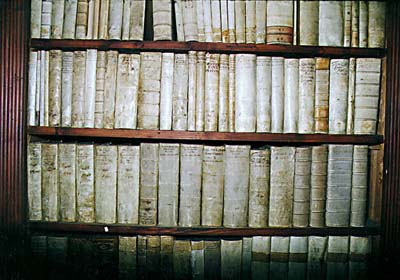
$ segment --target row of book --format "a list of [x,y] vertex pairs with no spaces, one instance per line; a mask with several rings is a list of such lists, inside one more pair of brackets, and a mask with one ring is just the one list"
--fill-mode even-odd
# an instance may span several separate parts
[[[176,26],[177,41],[222,42],[226,43],[289,44],[355,47],[384,47],[385,39],[385,3],[377,1],[258,1],[249,0],[243,1],[219,0],[162,0],[154,1],[136,0],[75,0],[71,1],[57,0],[33,0],[31,8],[31,38],[74,39],[91,39],[144,40],[145,21],[153,24],[153,40],[172,40]],[[145,19],[147,8],[152,10],[152,22]]]
[[45,143],[33,142],[28,145],[28,181],[29,219],[34,220],[91,223],[122,223],[129,224],[190,227],[196,226],[253,227],[360,227],[365,226],[368,189],[368,147],[359,145],[325,145],[309,147],[265,147],[253,149],[248,145],[207,146],[198,144],[144,143],[138,145],[107,145],[103,144]]
[[101,51],[90,49],[86,51],[64,52],[59,50],[43,51],[32,51],[30,55],[28,97],[28,125],[76,127],[146,129],[233,132],[312,133],[349,134],[376,134],[379,103],[381,72],[381,58],[330,59],[326,58],[292,58],[261,56],[253,54],[221,54],[191,51],[183,53],[142,52],[138,54],[126,54],[115,51]]
[[[225,239],[178,239],[171,236],[121,236],[117,237],[49,236],[38,235],[31,237],[31,251],[37,267],[42,262],[47,262],[48,270],[56,274],[60,280],[63,272],[71,273],[74,269],[79,270],[84,268],[88,272],[108,269],[113,279],[134,279],[367,279],[368,263],[375,249],[377,238],[369,236],[364,237],[354,236],[292,236],[288,237],[274,236],[260,236]],[[85,275],[80,271],[80,276]]]

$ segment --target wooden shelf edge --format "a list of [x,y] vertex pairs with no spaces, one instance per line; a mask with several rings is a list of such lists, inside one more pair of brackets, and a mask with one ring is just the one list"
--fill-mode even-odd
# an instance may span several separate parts
[[114,129],[78,128],[43,127],[30,126],[27,130],[29,135],[42,137],[65,138],[70,137],[75,138],[88,137],[86,138],[120,139],[132,139],[169,141],[208,142],[257,142],[261,143],[294,144],[349,144],[372,145],[383,143],[383,136],[379,135],[343,135],[321,134],[294,134],[272,133],[254,133],[220,132],[204,132],[182,131],[150,130]]
[[216,43],[206,42],[188,42],[166,41],[129,41],[107,40],[94,40],[46,39],[31,39],[30,46],[32,48],[46,50],[53,49],[70,50],[84,50],[90,48],[102,50],[118,50],[122,52],[155,51],[183,52],[194,51],[222,52],[223,53],[251,53],[269,55],[278,55],[286,57],[356,57],[384,57],[386,54],[386,50],[382,48],[360,48],[338,47],[316,46],[281,45],[259,44]]
[[266,236],[307,236],[314,235],[318,236],[339,235],[353,235],[357,236],[380,235],[380,227],[364,227],[360,228],[346,227],[336,228],[332,227],[318,228],[236,228],[210,227],[169,227],[147,226],[126,225],[116,224],[89,224],[69,223],[47,222],[30,222],[28,226],[31,231],[62,233],[108,234],[111,235],[163,235],[195,237],[233,237]]

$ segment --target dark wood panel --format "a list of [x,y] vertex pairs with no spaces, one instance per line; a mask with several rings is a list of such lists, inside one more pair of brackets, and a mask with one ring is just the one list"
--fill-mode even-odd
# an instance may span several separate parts
[[98,224],[59,223],[41,222],[30,222],[29,227],[30,231],[61,232],[88,233],[101,234],[124,235],[161,235],[184,236],[197,236],[220,237],[262,236],[299,236],[318,235],[322,236],[333,235],[354,235],[358,236],[373,235],[379,235],[381,230],[377,227],[351,228],[263,228],[243,228],[203,227],[168,227],[146,226],[124,225],[110,224],[112,225]]
[[385,54],[385,49],[373,48],[355,48],[333,47],[299,46],[256,44],[217,43],[197,42],[156,41],[128,41],[106,40],[62,40],[40,39],[31,39],[31,48],[41,49],[84,50],[84,49],[93,48],[101,50],[118,50],[122,52],[155,51],[186,52],[190,50],[197,51],[204,51],[224,53],[251,53],[267,55],[277,55],[287,57],[383,57]]
[[88,138],[127,139],[157,140],[180,141],[187,141],[202,142],[206,141],[219,142],[260,142],[264,143],[297,144],[314,144],[329,143],[342,144],[346,143],[357,144],[366,144],[375,145],[383,142],[383,137],[378,135],[338,135],[316,134],[294,134],[272,133],[248,133],[214,132],[171,131],[161,130],[143,130],[121,129],[107,129],[85,128],[69,128],[47,127],[28,127],[28,134],[36,136],[55,136],[61,139],[64,137],[84,137]]

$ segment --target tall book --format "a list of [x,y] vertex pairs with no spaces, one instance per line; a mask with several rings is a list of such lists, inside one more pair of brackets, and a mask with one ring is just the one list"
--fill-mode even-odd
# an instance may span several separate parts
[[220,1],[211,1],[211,16],[212,34],[213,42],[220,42],[222,41],[221,26],[221,16]]
[[161,242],[160,249],[160,276],[164,279],[172,279],[173,277],[173,253],[174,237],[170,236],[160,236],[160,244]]
[[205,240],[204,262],[207,269],[205,271],[205,279],[217,279],[221,277],[220,271],[221,265],[221,240],[216,239],[218,240]]
[[244,145],[241,146],[227,145],[225,147],[225,167],[224,190],[224,210],[223,225],[226,227],[245,227],[248,223],[247,219],[248,209],[248,199],[250,164],[250,146]]
[[119,248],[118,253],[119,251],[118,262],[119,278],[126,279],[136,278],[137,249],[137,236],[131,237],[123,236],[119,236]]
[[31,13],[30,30],[31,38],[40,38],[41,20],[42,5],[42,1],[40,0],[35,0],[31,1]]
[[64,0],[56,0],[52,1],[53,5],[52,6],[52,13],[51,11],[52,16],[51,20],[52,24],[51,29],[51,33],[50,37],[53,39],[62,39],[63,26],[64,20]]
[[272,106],[271,101],[272,79],[272,61],[271,57],[261,56],[257,56],[256,67],[256,80],[256,89],[257,96],[256,100],[257,112],[256,122],[257,120],[256,131],[259,132],[271,132],[271,114]]
[[364,48],[368,46],[368,1],[359,1],[359,47],[364,47]]
[[235,130],[235,107],[236,89],[235,85],[236,67],[236,54],[231,54],[229,55],[228,70],[229,83],[228,90],[228,102],[229,100],[228,109],[228,114],[229,132],[234,132]]
[[[153,36],[155,41],[160,40],[172,40],[172,7],[171,0],[162,0],[160,1],[152,1],[153,7],[153,32],[154,32]],[[143,16],[144,19],[144,13]]]
[[255,11],[255,17],[256,23],[255,34],[256,38],[255,43],[260,44],[264,44],[266,39],[266,28],[267,8],[267,2],[265,1],[255,1],[255,6],[256,4]]
[[171,130],[172,126],[172,117],[173,91],[174,69],[174,53],[163,53],[162,56],[161,77],[160,98],[160,130]]
[[386,2],[374,1],[368,1],[368,48],[385,48],[385,24],[386,6]]
[[271,89],[271,133],[283,133],[284,113],[284,87],[285,83],[284,70],[284,63],[285,59],[282,57],[272,57],[272,71],[271,78],[272,82]]
[[267,1],[267,11],[266,36],[266,44],[286,44],[291,45],[293,42],[293,1]]
[[100,6],[99,21],[99,29],[98,33],[99,39],[101,39],[105,40],[109,38],[108,35],[109,14],[110,4],[110,0],[101,0]]
[[218,111],[219,103],[218,105],[219,97],[219,68],[220,64],[219,62],[220,54],[214,54],[206,53],[206,57],[205,64],[206,62],[205,77],[205,90],[204,107],[205,111],[204,122],[205,125],[204,130],[207,131],[217,131],[218,127]]
[[153,279],[157,278],[160,274],[160,255],[161,243],[160,236],[154,235],[151,235],[147,236],[146,258],[146,273],[148,278]]
[[350,236],[349,260],[349,269],[348,273],[349,279],[364,279],[368,278],[368,259],[371,254],[372,245],[372,241],[371,237],[365,236],[367,237],[355,236]]
[[252,275],[252,245],[253,237],[243,237],[242,240],[242,266],[241,264],[242,270],[242,275]]
[[147,252],[147,236],[139,235],[137,237],[137,262],[136,264],[137,268],[137,272],[136,274],[137,278],[141,279],[145,279],[146,277],[146,272]]
[[350,0],[348,0],[343,2],[343,13],[344,13],[343,17],[344,21],[343,26],[343,46],[346,47],[350,47],[351,45],[352,24],[352,6],[354,6]]
[[235,29],[236,43],[245,43],[246,41],[246,36],[245,32],[246,24],[246,5],[245,7],[246,2],[244,1],[231,1],[235,3],[234,4],[235,26]]
[[315,74],[316,70],[315,65],[315,58],[300,58],[299,61],[299,102],[298,113],[299,111],[298,120],[298,133],[314,133],[314,120],[315,86]]
[[205,66],[206,68],[205,61],[205,52],[203,51],[198,51],[197,53],[196,76],[196,109],[195,116],[196,118],[195,123],[196,121],[195,127],[196,131],[203,131],[204,129],[204,123],[205,105],[204,107],[205,99]]
[[198,41],[201,42],[205,42],[205,27],[204,16],[203,1],[195,1],[195,6],[197,22],[198,37]]
[[299,59],[293,58],[285,58],[284,63],[284,108],[283,131],[285,133],[295,133],[298,131],[299,111]]
[[220,54],[219,77],[219,95],[218,106],[219,104],[218,113],[218,131],[223,132],[229,132],[229,54]]
[[197,52],[195,51],[189,51],[188,58],[188,114],[187,118],[188,126],[188,130],[191,131],[195,131],[196,121],[196,106],[197,84],[197,80],[196,82],[197,74]]
[[287,279],[288,275],[289,248],[290,241],[290,237],[285,237],[271,236],[271,244],[270,267],[270,272],[269,277],[272,279]]
[[108,28],[108,39],[112,39],[121,40],[123,12],[123,0],[109,0],[109,16],[108,21],[109,19]]
[[[78,39],[86,39],[87,30],[88,24],[88,1],[86,0],[78,0],[76,23],[75,38]],[[119,4],[115,2],[121,2],[122,4],[122,0],[112,0],[110,1],[114,1],[113,5],[117,5]],[[122,15],[122,8],[121,6],[120,14]],[[111,39],[120,39],[120,37],[118,38],[114,37]],[[110,17],[112,15],[112,11],[111,13]]]
[[344,11],[343,13],[344,6],[344,2],[338,1],[319,1],[319,40],[318,45],[323,46],[337,46],[339,47],[344,45]]
[[42,148],[42,143],[36,143],[32,142],[28,144],[27,153],[27,164],[28,186],[28,214],[29,220],[34,221],[40,221],[42,218],[42,208],[41,185],[41,179],[42,181],[41,171],[42,167],[41,164],[42,156],[41,158]]
[[42,170],[41,178],[42,186],[42,220],[44,221],[55,222],[59,220],[58,186],[58,145],[54,143],[43,143],[42,146],[41,170]]
[[106,52],[104,51],[98,51],[97,55],[96,76],[96,87],[95,106],[94,127],[97,128],[103,128],[103,124],[104,102],[105,79],[106,67]]
[[86,86],[85,82],[86,72],[86,51],[75,51],[73,61],[73,73],[72,96],[72,108],[71,113],[72,115],[71,119],[71,123],[72,127],[83,127],[84,125],[85,97],[85,92]]
[[301,0],[299,4],[299,45],[309,45],[314,46],[318,45],[319,17],[319,1],[305,1]]
[[62,87],[62,50],[50,50],[49,53],[49,98],[49,126],[60,126],[61,120],[61,105],[62,91],[61,93]]
[[229,35],[228,16],[228,0],[224,0],[220,1],[221,22],[221,39],[223,43],[228,43],[229,41]]
[[32,126],[37,125],[36,110],[36,88],[37,78],[38,56],[38,52],[36,51],[30,51],[29,56],[29,68],[28,73],[29,71],[28,93],[27,116],[27,125]]
[[329,58],[317,57],[315,64],[315,97],[314,120],[314,127],[315,133],[328,133],[328,128],[329,106],[329,74],[330,62]]
[[353,157],[352,174],[351,206],[350,226],[361,227],[365,226],[365,224],[367,213],[368,174],[368,146],[360,145],[354,145]]
[[191,265],[192,277],[191,279],[197,280],[204,279],[205,268],[204,265],[204,241],[202,240],[192,240],[191,243]]
[[256,1],[247,0],[245,1],[246,11],[246,21],[245,25],[246,43],[255,43],[256,41]]
[[359,11],[360,3],[359,1],[355,2],[353,0],[351,7],[351,47],[359,47],[360,43],[359,42]]
[[144,35],[144,31],[145,11],[146,1],[144,0],[136,0],[131,2],[130,26],[129,34],[130,40],[143,40]]
[[288,275],[288,279],[294,279],[298,278],[302,279],[306,279],[307,275],[307,265],[308,243],[308,236],[292,236],[290,237],[289,260]]
[[121,40],[129,40],[130,23],[131,13],[132,0],[125,0],[123,4],[122,24],[122,27]]
[[355,89],[356,67],[356,58],[350,58],[349,61],[349,71],[348,69],[349,75],[348,86],[347,107],[346,134],[354,134],[354,126],[355,96]]
[[187,105],[188,97],[188,54],[175,54],[174,78],[173,87],[173,95],[172,128],[174,130],[187,130],[187,121],[188,109]]
[[192,275],[191,270],[191,245],[190,240],[176,240],[174,241],[173,252],[173,263],[174,275],[174,279],[179,279],[183,280],[186,279],[190,279],[191,275]]
[[241,273],[242,251],[242,240],[226,240],[222,239],[221,242],[221,279],[241,279]]
[[59,213],[60,221],[65,222],[75,222],[76,220],[76,155],[76,144],[64,144],[60,143],[58,146],[58,178],[59,176],[58,185]]
[[251,275],[252,279],[261,279],[269,274],[269,269],[271,240],[271,236],[255,236],[252,237],[251,260]]
[[271,158],[270,193],[269,226],[289,227],[292,225],[293,207],[293,191],[294,177],[295,147],[271,147]]
[[[182,0],[175,0],[174,3],[175,17],[175,21],[176,31],[177,41],[184,41],[185,39],[184,35],[183,16],[183,5]],[[211,35],[211,11],[209,11],[210,19],[209,18],[210,33]]]
[[326,279],[342,279],[347,277],[348,263],[349,240],[349,236],[329,236],[328,240],[327,259],[326,270],[327,276],[326,274]]
[[184,30],[185,41],[198,41],[198,31],[197,20],[196,5],[196,1],[194,0],[189,0],[187,1],[182,1],[183,24]]
[[86,57],[85,89],[84,108],[84,127],[93,128],[95,119],[95,109],[96,87],[96,78],[97,50],[93,49],[88,49]]
[[52,1],[50,0],[43,0],[42,3],[41,20],[41,24],[40,31],[41,35],[40,38],[45,39],[50,39],[51,31],[51,23],[52,5]]
[[117,78],[118,60],[118,51],[107,51],[106,58],[106,66],[105,79],[104,90],[103,105],[104,103],[103,110],[103,128],[114,128],[115,112],[115,107],[116,85]]
[[62,34],[62,38],[65,39],[75,39],[75,32],[76,22],[78,1],[76,0],[68,0],[70,1],[65,1],[64,10],[64,21]]
[[325,279],[324,268],[324,264],[326,260],[327,247],[328,243],[328,237],[324,236],[308,236],[308,245],[307,268],[307,279]]
[[235,43],[236,41],[236,17],[235,6],[237,1],[228,0],[227,2],[228,18],[228,39],[229,43]]

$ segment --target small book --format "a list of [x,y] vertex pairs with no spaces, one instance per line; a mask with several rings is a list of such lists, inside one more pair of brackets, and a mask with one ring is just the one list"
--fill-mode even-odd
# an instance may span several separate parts
[[252,237],[251,260],[251,275],[252,279],[261,279],[269,274],[270,253],[271,249],[271,236],[255,236]]
[[221,242],[221,279],[241,279],[241,274],[242,252],[242,240],[226,240],[222,239]]
[[307,266],[308,244],[308,236],[291,236],[290,239],[289,257],[288,272],[288,279],[295,279],[297,278],[302,279],[306,279],[307,275]]
[[349,236],[329,236],[328,241],[327,257],[326,270],[326,279],[343,279],[347,277],[348,263],[349,241]]
[[108,26],[108,39],[112,39],[121,40],[123,12],[123,0],[109,0],[109,16],[108,21],[109,19]]
[[[161,40],[172,40],[172,7],[171,0],[159,0],[157,1],[152,1],[153,7],[153,31],[154,41]],[[144,12],[143,17],[144,19]]]
[[294,9],[293,1],[267,1],[267,12],[266,35],[266,44],[284,44],[289,45],[293,44],[293,7]]
[[368,1],[368,48],[385,48],[385,24],[386,6],[386,2],[374,1]]
[[173,252],[173,263],[174,275],[174,279],[178,279],[182,280],[186,279],[190,279],[191,275],[192,275],[191,266],[191,244],[190,240],[176,240],[174,241]]
[[318,46],[344,46],[344,11],[343,13],[344,5],[344,1],[319,1],[319,37]]
[[119,249],[118,264],[119,278],[126,279],[131,279],[136,277],[137,250],[137,236],[131,237],[123,236],[119,236]]
[[204,261],[204,252],[205,250],[204,245],[205,241],[203,240],[192,240],[191,243],[191,264],[192,278],[190,279],[197,280],[204,279],[205,270]]
[[299,4],[299,17],[298,21],[299,27],[299,45],[307,45],[314,46],[318,45],[319,19],[319,1],[305,1],[301,0]]
[[288,275],[289,253],[290,237],[285,237],[271,236],[271,243],[270,266],[270,271],[269,275],[270,279],[287,279]]

